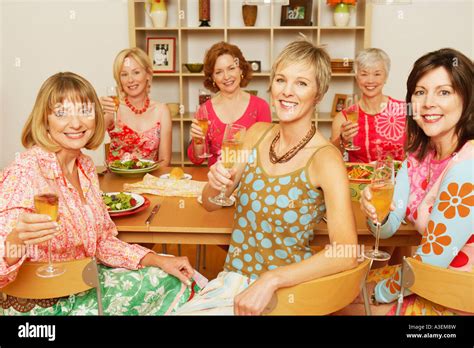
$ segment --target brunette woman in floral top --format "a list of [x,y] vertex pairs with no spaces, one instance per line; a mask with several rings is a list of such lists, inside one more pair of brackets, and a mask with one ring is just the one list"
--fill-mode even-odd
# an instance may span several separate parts
[[[392,210],[381,229],[381,238],[389,238],[397,231],[403,218],[411,221],[422,236],[422,240],[416,251],[414,258],[428,264],[461,272],[474,272],[474,237],[473,233],[474,219],[474,140],[473,91],[474,67],[471,60],[461,53],[452,49],[443,49],[426,54],[417,60],[408,78],[406,101],[412,105],[413,114],[408,119],[407,159],[397,175]],[[400,293],[400,266],[390,266],[372,271],[368,278],[369,284],[375,285],[372,299],[374,303],[380,305],[372,307],[372,314],[394,314],[396,305],[394,302]],[[454,315],[457,311],[438,305],[416,295],[412,295],[407,291],[402,311],[406,315]],[[361,209],[370,220],[375,220],[370,189],[366,188],[362,194]],[[360,309],[353,308],[346,314],[361,314]]]
[[[90,158],[81,152],[82,148],[95,149],[102,143],[105,130],[104,120],[101,108],[95,108],[99,101],[90,83],[78,75],[67,72],[51,76],[42,86],[31,114],[23,130],[22,141],[27,150],[16,158],[13,164],[5,169],[0,180],[0,244],[3,251],[0,261],[0,288],[14,281],[24,261],[47,262],[47,241],[51,241],[52,261],[65,261],[94,257],[101,263],[99,267],[104,309],[106,314],[167,314],[189,299],[191,289],[183,284],[189,284],[194,271],[185,257],[162,256],[138,245],[130,245],[118,239],[116,227],[110,218],[102,199],[94,164]],[[77,296],[49,300],[44,303],[38,300],[20,301],[11,297],[0,299],[0,314],[13,315],[25,313],[31,315],[97,315],[97,301],[95,291],[88,291]],[[35,213],[34,202],[35,187],[47,187],[54,187],[59,197],[58,222],[52,222],[49,216]],[[8,253],[13,249],[21,251],[21,255]]]
[[362,94],[359,104],[358,124],[348,121],[345,109],[336,115],[332,124],[332,133],[331,140],[343,153],[345,145],[351,141],[361,149],[353,151],[348,151],[348,161],[353,162],[373,162],[380,156],[392,155],[396,160],[404,160],[403,146],[405,139],[406,107],[404,103],[383,94],[383,88],[388,76],[390,68],[390,60],[388,56],[382,49],[370,48],[359,52],[354,65],[356,76],[356,80]]
[[114,119],[115,104],[110,96],[102,97],[101,101],[105,114],[106,127],[111,139],[110,148],[107,157],[108,161],[134,158],[155,160],[163,160],[162,165],[168,166],[171,159],[172,127],[170,112],[165,104],[150,100],[149,95],[153,72],[150,60],[145,52],[138,48],[124,49],[117,56],[114,63],[114,77],[119,88],[120,104]]

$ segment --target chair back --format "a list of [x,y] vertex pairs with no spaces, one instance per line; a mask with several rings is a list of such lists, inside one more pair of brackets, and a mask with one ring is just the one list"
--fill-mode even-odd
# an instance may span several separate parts
[[99,314],[102,314],[102,306],[100,294],[100,287],[98,277],[98,271],[95,259],[91,258],[83,258],[85,259],[63,262],[59,263],[65,266],[65,272],[59,276],[48,278],[39,277],[36,273],[37,268],[45,265],[45,263],[41,263],[25,262],[20,268],[17,276],[15,280],[6,286],[0,289],[2,293],[19,298],[36,299],[46,299],[63,297],[89,290],[93,287],[97,289],[99,309]]
[[370,264],[370,260],[365,260],[356,267],[356,268],[303,283],[291,287],[279,289],[271,300],[264,313],[270,315],[326,315],[337,311],[345,307],[349,304],[358,296],[365,281]]
[[427,264],[412,258],[405,258],[403,266],[402,276],[403,287],[408,288],[414,293],[437,304],[450,308],[471,313],[474,313],[474,273],[470,272],[464,272],[447,269]]

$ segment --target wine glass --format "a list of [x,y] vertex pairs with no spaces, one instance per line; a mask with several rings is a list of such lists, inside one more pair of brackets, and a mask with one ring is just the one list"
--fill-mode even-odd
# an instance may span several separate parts
[[115,86],[110,86],[106,88],[106,95],[111,98],[113,99],[115,105],[114,114],[114,120],[116,117],[116,113],[120,104],[120,102],[117,91],[117,87]]
[[[228,170],[232,169],[239,160],[242,155],[243,140],[246,132],[246,128],[242,126],[233,124],[227,124],[225,130],[222,144],[221,153],[221,160],[224,167]],[[224,206],[229,206],[233,205],[234,201],[229,198],[225,196],[226,190],[226,186],[222,186],[221,191],[219,195],[214,197],[209,197],[209,201],[217,205]]]
[[[345,109],[348,122],[349,121],[355,124],[357,124],[358,123],[359,113],[358,96],[355,94],[349,94],[345,102]],[[352,138],[344,148],[348,151],[355,151],[360,149],[360,147],[354,145],[354,141]]]
[[[44,186],[39,186],[35,187],[34,203],[36,214],[42,214],[49,215],[53,221],[57,221],[58,213],[59,199],[58,194],[55,188],[49,185]],[[36,274],[41,277],[48,278],[58,276],[65,272],[65,267],[62,265],[56,265],[52,263],[51,244],[52,239],[48,239],[48,264],[37,269]]]
[[208,122],[208,114],[207,110],[205,106],[199,107],[201,106],[197,106],[196,109],[195,115],[195,119],[197,120],[202,132],[204,135],[204,140],[201,138],[194,138],[194,142],[196,145],[200,145],[204,146],[204,153],[198,155],[197,157],[200,158],[208,158],[212,157],[212,154],[208,153],[207,146],[206,138],[208,130],[209,123]]
[[366,258],[378,261],[386,261],[392,256],[388,253],[383,251],[378,251],[379,243],[381,223],[382,223],[389,213],[394,191],[394,170],[393,159],[389,157],[379,159],[376,163],[374,172],[370,187],[372,198],[371,202],[375,209],[377,214],[376,233],[375,237],[376,239],[374,249],[363,253]]

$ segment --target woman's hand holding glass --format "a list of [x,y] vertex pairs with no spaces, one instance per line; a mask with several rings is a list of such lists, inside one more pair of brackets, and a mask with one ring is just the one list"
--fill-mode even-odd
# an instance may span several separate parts
[[[233,124],[227,124],[224,134],[221,151],[221,166],[225,168],[228,172],[228,179],[232,174],[232,169],[235,168],[236,164],[242,161],[244,157],[243,154],[243,143],[246,132],[246,128],[244,126]],[[213,197],[209,197],[209,201],[214,204],[222,206],[230,206],[234,204],[234,201],[226,197],[226,186],[222,185],[220,195]]]
[[[375,208],[372,203],[372,193],[370,189],[370,185],[369,185],[362,191],[361,195],[360,204],[360,208],[364,215],[373,222],[374,225],[377,224],[377,214]],[[390,212],[395,210],[395,206],[392,201],[390,208]]]
[[194,141],[193,143],[194,147],[194,152],[198,158],[209,158],[213,156],[208,153],[207,149],[206,138],[209,125],[208,117],[206,108],[202,106],[197,106],[194,118],[192,121],[190,129],[190,135]]
[[343,141],[344,146],[345,146],[351,142],[354,137],[358,134],[359,128],[358,124],[350,121],[345,121],[341,126],[341,137]]
[[235,169],[233,168],[229,170],[223,164],[222,160],[220,160],[211,166],[208,175],[208,180],[210,187],[220,192],[224,186],[224,188],[230,187],[234,184],[233,180],[235,175]]
[[99,98],[101,99],[100,100],[104,113],[114,114],[116,111],[116,104],[113,98],[109,96],[103,96]]
[[[19,217],[15,227],[7,237],[6,242],[10,246],[36,245],[50,240],[61,233],[57,222],[51,220],[50,216],[48,215],[33,213],[22,213]],[[9,265],[13,265],[19,260],[21,255],[15,254],[10,257],[7,253],[5,260]],[[5,250],[9,250],[7,247]],[[16,250],[22,250],[21,248]]]

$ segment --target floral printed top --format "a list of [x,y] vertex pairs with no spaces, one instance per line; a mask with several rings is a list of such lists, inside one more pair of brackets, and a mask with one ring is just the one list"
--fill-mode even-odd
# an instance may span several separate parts
[[[359,106],[359,116],[358,121],[359,129],[358,133],[353,140],[354,145],[359,146],[361,150],[352,151],[348,151],[350,162],[359,162],[368,163],[377,160],[380,155],[384,156],[390,153],[395,160],[404,160],[404,152],[403,148],[405,139],[405,133],[406,111],[404,102],[393,99],[389,97],[387,105],[379,114],[373,115],[367,114]],[[347,120],[346,110],[341,111]]]
[[[52,239],[52,261],[65,261],[95,256],[99,262],[111,267],[121,267],[129,269],[137,269],[141,260],[150,250],[137,245],[131,245],[118,239],[116,227],[109,216],[106,207],[102,201],[98,179],[92,159],[82,153],[78,158],[77,162],[81,187],[87,204],[83,205],[78,192],[63,175],[55,154],[35,146],[18,156],[12,165],[5,169],[0,180],[0,250],[4,256],[11,248],[5,249],[5,239],[15,226],[20,214],[34,212],[34,199],[35,187],[53,186],[57,189],[59,198],[59,209],[58,222],[62,233]],[[17,272],[25,260],[41,262],[47,261],[47,243],[41,243],[28,248],[26,254],[14,265],[8,266],[3,257],[0,260],[0,289],[16,278]]]
[[[390,238],[398,229],[404,216],[413,223],[422,236],[422,241],[413,257],[428,264],[460,271],[474,272],[474,178],[472,169],[474,165],[474,141],[468,141],[458,153],[442,161],[434,161],[432,153],[428,154],[423,161],[419,162],[414,155],[410,154],[397,175],[393,200],[396,207],[395,211],[391,212],[387,221],[381,228],[381,238]],[[395,300],[401,288],[400,283],[400,269],[391,278],[381,281],[376,285],[375,294],[377,301],[387,303]],[[372,232],[375,227],[369,222]]]
[[126,160],[134,158],[143,159],[148,159],[156,161],[159,159],[159,151],[161,128],[160,122],[157,122],[155,126],[152,128],[142,132],[137,132],[121,121],[120,116],[120,108],[124,106],[121,105],[117,114],[117,119],[113,126],[107,130],[111,140],[109,152],[107,160],[110,162],[115,160],[122,159]]
[[[212,166],[217,160],[219,157],[226,124],[222,122],[215,112],[211,100],[208,100],[203,104],[206,109],[208,114],[209,126],[208,132],[206,138],[207,149],[213,156],[208,159],[208,167]],[[251,94],[249,103],[243,115],[236,121],[233,123],[246,127],[247,129],[257,122],[271,122],[271,112],[269,106],[266,101]],[[193,139],[188,148],[188,158],[195,164],[199,164],[203,163],[205,159],[201,159],[194,156],[194,152]]]

